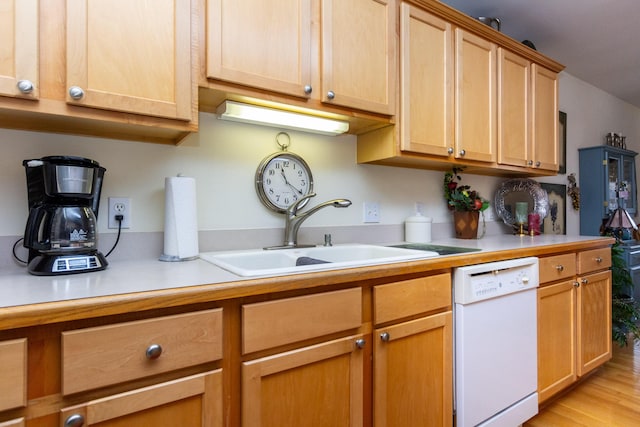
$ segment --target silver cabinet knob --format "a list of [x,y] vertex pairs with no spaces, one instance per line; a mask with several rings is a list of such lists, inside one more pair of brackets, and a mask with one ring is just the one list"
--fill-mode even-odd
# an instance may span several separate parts
[[84,425],[84,418],[82,415],[78,414],[74,414],[70,416],[65,420],[64,427],[80,427]]
[[367,340],[360,338],[362,339],[357,339],[355,342],[356,347],[359,349],[363,349],[365,347],[366,341]]
[[385,333],[380,334],[380,337],[383,342],[388,342],[390,340],[390,336],[388,332],[383,332]]
[[451,147],[450,147],[447,149],[447,153],[450,155],[454,153],[454,149]]
[[564,269],[563,265],[557,265],[556,268],[557,271],[562,272]]
[[599,257],[598,257],[594,260],[598,263],[602,263],[603,262],[603,258]]
[[533,164],[533,160],[529,160],[527,163],[528,166],[532,166]]
[[24,94],[28,94],[33,92],[34,88],[34,87],[33,83],[29,80],[19,80],[17,84],[17,87],[20,92]]
[[307,94],[311,94],[312,92],[312,86],[310,85],[305,85],[304,88],[304,93]]
[[84,97],[84,93],[83,89],[77,86],[73,86],[71,87],[70,87],[68,92],[71,98],[75,100],[79,100],[83,98]]
[[588,279],[584,278],[582,280],[581,278],[581,283],[586,285],[587,283],[588,285]]
[[156,344],[151,344],[147,349],[145,354],[147,359],[152,360],[154,360],[160,357],[163,351],[162,347],[160,345]]
[[536,167],[540,167],[541,166],[541,162],[539,161],[537,161],[535,165]]
[[332,91],[328,91],[327,93],[327,97],[329,100],[333,100],[335,97],[335,93]]
[[580,283],[576,281],[576,282],[573,283],[574,287],[580,287]]
[[460,156],[464,156],[466,153],[467,152],[463,149],[461,150],[460,150],[459,154]]

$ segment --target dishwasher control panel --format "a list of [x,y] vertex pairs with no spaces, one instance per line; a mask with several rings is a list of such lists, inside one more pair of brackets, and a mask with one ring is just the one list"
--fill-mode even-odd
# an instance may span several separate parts
[[459,304],[467,304],[538,287],[539,281],[538,259],[534,257],[523,258],[461,267],[454,270],[454,303]]

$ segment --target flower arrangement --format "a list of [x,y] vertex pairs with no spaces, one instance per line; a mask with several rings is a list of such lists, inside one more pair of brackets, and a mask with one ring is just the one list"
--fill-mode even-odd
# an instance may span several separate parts
[[454,211],[483,211],[489,207],[489,202],[481,197],[477,191],[471,189],[469,185],[463,185],[459,182],[462,180],[460,174],[463,168],[459,167],[455,167],[450,171],[445,172],[444,179],[444,196],[446,200],[448,209]]

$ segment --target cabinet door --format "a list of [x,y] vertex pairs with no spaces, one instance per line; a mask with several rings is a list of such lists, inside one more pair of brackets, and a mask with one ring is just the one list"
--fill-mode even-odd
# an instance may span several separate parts
[[451,24],[420,9],[406,3],[402,3],[400,21],[400,51],[401,70],[400,93],[401,100],[400,117],[400,130],[401,150],[443,156],[451,155],[453,148],[453,97],[452,84],[454,72],[453,43],[453,36]]
[[208,0],[207,5],[206,67],[207,77],[302,97],[307,97],[312,93],[311,80],[311,29],[312,23],[311,0],[282,0],[275,2],[259,0]]
[[635,162],[635,157],[623,155],[622,158],[622,171],[620,180],[624,184],[626,192],[625,207],[630,214],[634,215],[637,211],[637,194],[636,185]]
[[150,2],[139,0],[67,0],[67,102],[76,105],[184,120],[192,120],[192,91],[196,82],[192,78],[191,51],[191,0],[158,0]]
[[126,426],[199,426],[206,427],[223,425],[222,402],[222,371],[218,370],[209,373],[196,375],[92,401],[77,406],[61,409],[60,425],[113,427]]
[[498,163],[515,166],[526,167],[533,165],[531,158],[532,149],[529,132],[529,119],[530,70],[531,64],[529,60],[499,47],[498,52],[498,157]]
[[532,157],[535,168],[558,171],[559,165],[558,130],[558,87],[557,74],[536,64],[532,64],[532,142],[533,152]]
[[395,110],[396,53],[395,49],[396,35],[396,10],[394,1],[384,0],[322,0],[321,26],[322,36],[321,54],[322,70],[322,91],[321,98],[323,102],[389,115],[394,114]]
[[456,35],[456,76],[455,95],[456,115],[455,156],[461,158],[489,162],[496,162],[497,121],[496,115],[496,45],[484,39],[458,28],[454,31]]
[[576,292],[575,282],[572,280],[538,288],[538,385],[539,401],[542,402],[574,382],[577,378],[576,369]]
[[578,351],[577,368],[579,377],[585,374],[609,360],[612,356],[611,317],[611,271],[606,271],[577,278],[580,284],[577,292],[578,322],[577,339]]
[[38,62],[38,27],[39,23],[38,0],[0,0],[0,47],[0,95],[37,99],[39,95]]
[[374,334],[374,411],[375,425],[385,427],[397,427],[450,425],[452,418],[452,316],[451,311],[391,326],[377,329]]
[[352,336],[243,363],[242,370],[242,425],[249,427],[313,426],[363,426],[363,370],[364,350],[357,347],[357,342],[363,336]]

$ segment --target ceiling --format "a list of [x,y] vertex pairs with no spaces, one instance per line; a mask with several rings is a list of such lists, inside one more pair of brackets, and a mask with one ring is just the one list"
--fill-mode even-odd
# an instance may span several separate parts
[[462,0],[440,0],[446,4],[473,17],[483,16],[500,18],[501,32],[519,41],[531,40],[539,52],[565,65],[566,72],[635,106],[640,108],[640,3],[636,0]]

